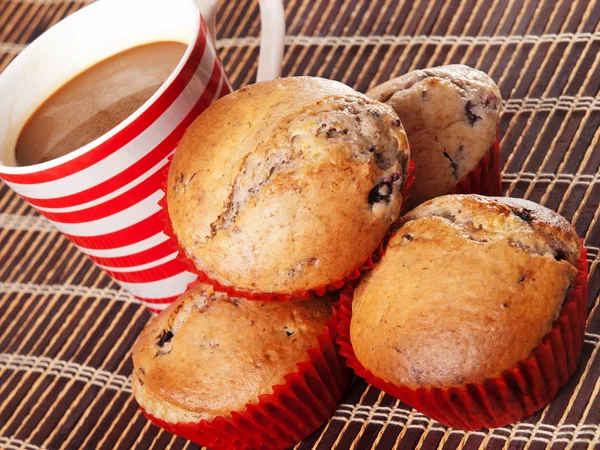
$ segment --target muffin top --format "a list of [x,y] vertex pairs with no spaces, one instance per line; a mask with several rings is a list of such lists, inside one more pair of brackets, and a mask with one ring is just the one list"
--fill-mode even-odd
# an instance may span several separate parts
[[574,265],[580,256],[580,241],[571,225],[559,215],[537,204],[523,200],[474,196],[450,195],[429,201],[407,214],[400,229],[395,232],[380,263],[363,279],[355,291],[350,336],[358,360],[375,375],[395,384],[412,388],[448,388],[481,381],[498,375],[529,355],[551,329],[577,273]]
[[401,192],[407,173],[409,154],[407,139],[399,119],[390,107],[370,99],[340,83],[317,78],[297,77],[258,83],[239,90],[219,100],[205,111],[188,130],[174,156],[169,173],[168,190],[168,211],[177,237],[188,255],[200,269],[219,282],[247,291],[289,294],[318,287],[342,279],[369,258],[385,235],[391,223],[398,218],[402,201]]
[[330,318],[332,311],[330,302],[323,298],[283,303],[271,302],[263,303],[230,298],[206,285],[198,285],[180,298],[147,324],[133,348],[134,370],[132,384],[135,397],[143,408],[153,416],[171,423],[210,420],[217,416],[230,416],[231,411],[243,411],[247,403],[256,404],[260,395],[272,393],[273,386],[283,384],[285,375],[297,370],[296,364],[308,360],[307,350],[318,346],[317,337],[326,331],[325,322]]
[[412,158],[415,162],[415,182],[411,188],[411,198],[406,203],[411,207],[438,196],[454,192],[458,182],[475,167],[490,149],[496,138],[498,120],[502,102],[499,90],[493,80],[485,73],[464,65],[448,65],[435,68],[414,71],[380,85],[366,93],[370,97],[389,104],[399,116],[404,126],[410,142]]

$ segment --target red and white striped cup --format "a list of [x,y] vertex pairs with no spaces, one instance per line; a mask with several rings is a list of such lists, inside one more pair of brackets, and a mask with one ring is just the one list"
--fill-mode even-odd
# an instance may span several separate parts
[[[102,0],[78,11],[50,29],[23,51],[0,76],[0,178],[49,220],[77,246],[124,287],[154,311],[163,309],[182,292],[196,276],[186,271],[165,235],[159,202],[164,195],[161,186],[164,166],[186,129],[196,117],[214,101],[231,91],[209,31],[214,25],[216,0]],[[111,55],[138,45],[165,40],[188,43],[188,48],[175,70],[158,91],[137,111],[109,133],[63,157],[37,165],[17,167],[15,161],[15,145],[21,129],[35,109],[58,88],[80,72]],[[263,31],[259,78],[275,78],[280,72],[284,32],[283,8],[280,0],[261,0]]]

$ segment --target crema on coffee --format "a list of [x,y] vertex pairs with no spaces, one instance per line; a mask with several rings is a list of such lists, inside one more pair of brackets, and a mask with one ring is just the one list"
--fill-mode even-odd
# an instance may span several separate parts
[[48,98],[31,116],[20,133],[16,147],[16,160],[18,165],[23,166],[36,164],[54,159],[67,154],[97,139],[118,125],[143,105],[160,87],[172,73],[183,56],[188,45],[177,42],[156,42],[135,47],[114,55],[98,63],[71,79]]

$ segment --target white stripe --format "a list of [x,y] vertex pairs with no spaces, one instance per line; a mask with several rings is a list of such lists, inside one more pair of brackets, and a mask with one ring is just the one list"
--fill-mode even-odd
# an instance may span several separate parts
[[152,262],[145,264],[136,266],[124,267],[113,267],[100,264],[95,264],[101,268],[113,272],[123,273],[136,272],[149,269],[160,265],[175,259],[178,253],[177,251],[167,256]]
[[535,173],[527,172],[518,172],[520,173],[508,174],[502,174],[503,181],[510,182],[516,181],[518,180],[532,182],[553,182],[565,184],[584,185],[590,185],[598,183],[600,180],[600,174],[596,174],[592,175],[586,174],[543,173],[539,172]]
[[[167,109],[160,117],[138,136],[115,152],[93,165],[71,175],[55,180],[43,183],[33,184],[22,184],[7,182],[10,187],[23,196],[39,199],[49,199],[68,196],[95,186],[109,179],[134,164],[163,141],[181,122],[189,113],[203,93],[205,82],[195,75],[180,95]],[[214,53],[205,50],[199,70],[206,67],[212,67],[214,62]]]
[[21,52],[27,45],[26,44],[22,44],[6,42],[0,42],[0,53],[11,54],[17,54]]
[[0,369],[15,370],[42,373],[57,376],[80,380],[81,381],[114,390],[120,390],[131,393],[131,377],[117,374],[93,367],[55,358],[51,358],[43,356],[24,355],[4,353],[0,353]]
[[3,449],[18,450],[47,450],[47,447],[43,446],[38,446],[31,444],[26,441],[21,440],[11,437],[4,437],[0,436],[0,443]]
[[[285,44],[289,46],[354,46],[377,45],[386,45],[390,46],[424,44],[451,45],[472,45],[482,44],[497,45],[525,43],[551,42],[556,41],[562,42],[596,40],[600,38],[600,32],[592,33],[568,33],[533,35],[487,36],[455,36],[451,35],[445,36],[419,35],[415,36],[405,35],[378,35],[360,36],[308,36],[304,35],[286,36]],[[228,38],[217,40],[217,49],[239,47],[258,47],[260,43],[260,37],[244,37],[240,38]]]
[[17,3],[38,4],[58,4],[73,1],[76,3],[85,3],[83,4],[95,2],[94,1],[96,0],[10,0],[12,4],[13,3]]
[[54,226],[64,233],[75,236],[84,237],[100,236],[106,234],[116,232],[141,222],[156,213],[162,209],[158,202],[164,195],[163,190],[159,190],[130,207],[115,214],[94,221],[77,223],[62,223],[54,221],[50,221]]
[[160,303],[142,302],[143,305],[150,310],[151,314],[156,315],[165,309],[171,304],[169,303]]
[[0,282],[0,293],[4,294],[14,292],[46,296],[61,295],[78,296],[92,298],[103,298],[130,303],[141,304],[140,300],[136,299],[133,295],[123,290],[94,288],[83,286],[64,284],[50,285],[30,283]]
[[[548,42],[560,42],[597,40],[600,36],[600,32],[593,33],[568,33],[533,35],[487,36],[457,36],[451,35],[445,36],[423,35],[412,36],[408,35],[331,36],[317,36],[297,35],[285,37],[285,45],[292,46],[353,46],[376,45],[388,45],[392,46],[416,44],[485,45],[501,45],[508,44]],[[260,37],[241,37],[237,38],[225,38],[217,40],[216,45],[217,49],[221,49],[241,47],[258,47],[260,43]],[[26,44],[0,43],[0,52],[9,53],[18,53],[25,48]],[[54,0],[19,0],[23,1],[42,1],[55,2]]]
[[[15,293],[13,292],[46,296],[64,295],[85,297],[90,299],[103,298],[146,306],[150,309],[157,310],[163,310],[171,303],[155,303],[136,298],[130,293],[124,290],[92,288],[83,286],[69,285],[43,285],[32,283],[22,283],[0,282],[0,294]],[[195,275],[185,272],[177,276],[180,282],[185,282],[182,286],[186,286],[197,277]],[[181,294],[177,292],[166,296],[162,298],[172,297]],[[161,297],[145,297],[151,300],[156,299],[161,300]],[[126,283],[119,282],[121,285]],[[176,277],[172,277],[171,280]]]
[[555,110],[575,110],[579,111],[600,110],[600,98],[585,96],[581,97],[569,96],[561,96],[556,98],[532,98],[510,99],[503,102],[503,114],[520,112],[548,111]]
[[[46,296],[66,295],[83,297],[91,299],[103,298],[146,306],[147,307],[154,310],[161,310],[167,307],[170,303],[155,303],[134,297],[132,294],[124,290],[119,290],[104,288],[104,289],[73,285],[47,285],[31,283],[0,282],[0,294],[19,293]],[[176,279],[175,283],[182,282],[184,287],[197,277],[189,272],[185,272],[166,280],[171,280]],[[177,292],[161,297],[153,296],[143,297],[150,300],[155,299],[160,300],[164,298],[172,297],[180,294],[182,292]],[[126,284],[119,281],[119,284]]]
[[140,242],[126,246],[112,249],[89,249],[81,246],[77,246],[81,251],[91,256],[102,258],[110,258],[128,256],[147,250],[169,240],[168,236],[161,232]]
[[580,181],[591,183],[597,182],[600,177],[600,173],[590,174],[577,173],[575,174],[563,173],[530,172],[524,171],[523,172],[509,173],[503,173],[503,178],[511,179],[516,177],[541,179],[567,181],[571,182]]
[[[411,410],[368,405],[341,404],[332,419],[344,422],[349,422],[373,424],[385,426],[394,425],[416,429],[454,433],[462,435],[475,435],[487,437],[487,433],[480,431],[466,431],[455,429],[449,429],[442,427],[439,423],[417,411],[412,411],[413,416],[407,426]],[[550,440],[543,437],[539,437],[538,434],[549,434],[559,439],[565,439],[569,441],[573,439],[586,440],[582,437],[600,431],[600,425],[594,424],[568,424],[560,425],[519,423],[512,425],[491,429],[490,437],[505,440],[517,433],[526,435],[518,437],[525,440],[536,439],[545,442]],[[385,417],[381,420],[373,419],[374,414]],[[358,414],[366,414],[366,417],[357,417]],[[548,428],[546,430],[537,429],[542,427]],[[413,422],[424,422],[418,424]],[[349,414],[348,417],[342,414]],[[375,412],[380,410],[383,412]]]
[[197,276],[189,272],[183,272],[174,276],[153,282],[143,283],[130,283],[119,281],[118,282],[122,287],[136,296],[146,299],[161,299],[179,295],[185,291],[186,286],[197,278]]
[[[36,206],[35,208],[42,211],[60,213],[78,211],[92,207],[103,203],[114,198],[138,185],[160,170],[162,170],[168,161],[168,156],[167,156],[151,169],[143,174],[133,181],[118,189],[104,196],[92,201],[69,207],[59,208],[40,207]],[[174,148],[169,154],[169,156],[174,153]]]
[[37,215],[31,216],[25,216],[16,214],[0,213],[0,228],[11,230],[20,231],[24,230],[29,231],[38,231],[47,232],[56,231],[56,229],[45,217]]

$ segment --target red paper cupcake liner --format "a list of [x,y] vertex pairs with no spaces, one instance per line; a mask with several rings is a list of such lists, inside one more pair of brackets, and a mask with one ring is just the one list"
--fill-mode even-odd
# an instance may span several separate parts
[[404,204],[409,197],[410,199],[410,188],[416,179],[413,175],[416,163],[411,159],[409,162],[409,167],[407,173],[407,178],[404,184],[402,192],[402,198]]
[[297,364],[297,370],[285,376],[283,384],[274,386],[272,394],[263,395],[258,398],[258,404],[247,404],[244,411],[231,413],[230,417],[218,417],[210,421],[205,420],[195,423],[169,423],[152,416],[141,408],[147,418],[160,427],[203,446],[213,449],[261,449],[270,450],[285,449],[308,437],[334,414],[351,380],[351,371],[347,368],[336,343],[337,331],[337,317],[335,313],[326,323],[326,331],[318,337],[318,347],[308,349],[308,361]]
[[347,358],[347,363],[355,373],[377,388],[397,398],[446,426],[467,430],[501,427],[524,418],[546,406],[575,371],[580,359],[584,339],[587,311],[587,281],[588,267],[585,249],[582,244],[581,257],[577,264],[578,273],[568,296],[552,329],[544,338],[542,343],[533,350],[530,357],[519,362],[499,376],[482,382],[449,389],[412,389],[395,385],[376,376],[366,369],[356,358],[350,339],[350,323],[352,315],[352,288],[349,286],[343,290],[337,307],[340,320],[338,327],[338,342],[341,354]]
[[500,152],[499,139],[497,135],[494,143],[488,152],[480,161],[477,166],[461,179],[458,184],[456,189],[456,193],[461,194],[477,194],[491,196],[500,196],[502,188],[502,183],[500,161]]
[[[199,283],[211,285],[215,290],[226,293],[228,296],[258,301],[276,301],[280,302],[306,300],[313,294],[321,296],[328,292],[337,291],[351,281],[358,279],[361,273],[374,267],[375,263],[381,255],[381,246],[362,264],[340,280],[335,281],[328,284],[307,290],[298,291],[291,294],[268,293],[248,291],[225,285],[214,279],[196,266],[180,245],[173,229],[168,212],[167,193],[168,172],[173,157],[171,154],[166,165],[163,169],[164,176],[161,188],[166,195],[158,202],[161,209],[160,217],[165,225],[164,232],[168,237],[173,249],[178,251],[178,259],[186,265],[189,272],[196,274],[198,278],[193,282],[189,284],[188,289]],[[409,166],[407,178],[402,191],[403,201],[409,197],[409,189],[414,181],[412,173],[414,169],[414,163],[411,159]]]

